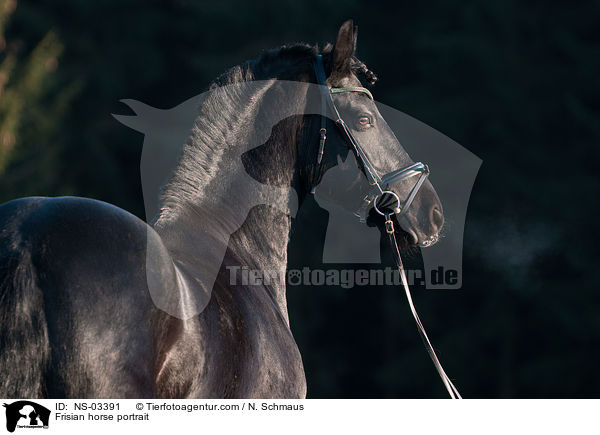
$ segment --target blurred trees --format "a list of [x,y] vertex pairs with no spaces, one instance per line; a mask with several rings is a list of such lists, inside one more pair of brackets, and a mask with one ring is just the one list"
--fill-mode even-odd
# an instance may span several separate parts
[[[5,29],[17,5],[16,0],[0,0],[0,174],[3,174],[12,156],[16,153],[28,154],[30,150],[14,148],[18,145],[31,143],[38,137],[48,136],[59,124],[64,103],[68,96],[63,94],[59,101],[50,102],[45,99],[52,78],[58,65],[58,60],[63,48],[55,32],[51,30],[38,42],[30,46],[31,41],[21,38],[5,39]],[[21,36],[27,38],[29,34]]]

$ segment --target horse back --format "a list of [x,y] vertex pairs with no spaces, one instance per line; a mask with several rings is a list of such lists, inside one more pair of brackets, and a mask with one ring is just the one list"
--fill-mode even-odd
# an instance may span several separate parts
[[119,208],[103,202],[81,198],[66,197],[62,198],[26,198],[0,205],[0,370],[5,374],[0,381],[0,397],[143,397],[153,395],[153,379],[152,354],[154,346],[150,317],[155,312],[147,290],[145,272],[145,252],[148,226],[141,220]]

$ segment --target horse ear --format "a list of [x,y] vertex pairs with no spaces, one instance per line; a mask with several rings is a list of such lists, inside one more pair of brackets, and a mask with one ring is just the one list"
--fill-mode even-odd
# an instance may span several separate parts
[[354,55],[356,50],[357,34],[357,27],[354,26],[353,21],[350,19],[343,23],[338,32],[337,38],[333,48],[332,54],[333,64],[332,73],[346,75],[350,73],[350,60]]

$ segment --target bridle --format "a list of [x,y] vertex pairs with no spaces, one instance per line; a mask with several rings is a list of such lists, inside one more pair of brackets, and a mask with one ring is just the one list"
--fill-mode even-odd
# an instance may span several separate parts
[[[365,221],[371,204],[380,215],[387,215],[377,207],[377,199],[385,194],[395,197],[397,204],[392,210],[399,217],[407,211],[429,174],[429,169],[427,165],[420,162],[415,163],[380,176],[371,161],[342,118],[331,95],[348,92],[358,92],[366,95],[373,101],[373,96],[368,89],[361,87],[353,87],[329,88],[326,82],[326,77],[323,64],[322,55],[317,55],[314,67],[321,98],[321,121],[320,136],[315,175],[313,182],[313,193],[320,173],[327,135],[327,115],[328,109],[346,141],[349,145],[368,182],[370,189],[363,199],[360,207],[355,213],[363,223]],[[399,198],[390,187],[403,180],[415,176],[419,177],[403,202]]]
[[[385,217],[385,228],[389,238],[396,265],[399,270],[406,296],[420,335],[429,354],[451,398],[462,398],[452,382],[442,367],[417,313],[413,303],[399,249],[394,235],[395,231],[391,217],[394,213],[399,217],[407,211],[429,174],[429,169],[427,165],[420,162],[387,173],[380,177],[363,149],[343,120],[331,95],[348,92],[358,92],[366,95],[373,101],[373,96],[368,89],[361,87],[351,87],[329,88],[326,82],[326,78],[321,55],[317,55],[314,67],[321,98],[321,122],[318,155],[313,184],[312,193],[314,194],[321,168],[327,134],[327,110],[331,112],[336,125],[340,128],[342,135],[352,150],[368,182],[371,187],[363,199],[361,207],[355,213],[364,223],[371,204],[376,212]],[[403,203],[397,195],[390,187],[403,180],[415,176],[419,176]],[[397,203],[391,212],[384,212],[377,206],[377,200],[386,194],[395,198]]]

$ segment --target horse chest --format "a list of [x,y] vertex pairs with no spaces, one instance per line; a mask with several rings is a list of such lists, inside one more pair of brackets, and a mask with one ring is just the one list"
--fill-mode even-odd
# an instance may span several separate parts
[[243,398],[306,397],[306,382],[300,353],[289,328],[282,315],[268,299],[247,293],[225,294],[215,291],[211,302],[202,314],[187,322],[177,343],[170,349],[163,372],[170,375],[159,381],[159,391],[170,396],[216,398]]

